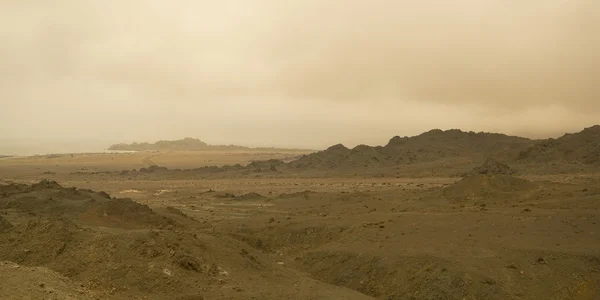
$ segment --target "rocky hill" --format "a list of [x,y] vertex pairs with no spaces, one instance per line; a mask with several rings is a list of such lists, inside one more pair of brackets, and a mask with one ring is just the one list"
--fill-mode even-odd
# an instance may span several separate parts
[[589,164],[600,164],[600,125],[596,125],[585,129],[578,133],[568,134],[556,139],[550,139],[544,140],[536,144],[521,152],[518,157],[520,161],[535,163],[548,162],[563,162]]
[[197,150],[208,149],[210,146],[206,143],[198,139],[190,138],[186,137],[186,138],[180,140],[168,141],[163,140],[152,143],[142,142],[144,143],[139,143],[135,142],[130,144],[116,144],[112,145],[108,148],[109,150],[132,151],[160,150]]
[[165,150],[180,150],[184,151],[207,150],[258,150],[263,151],[286,150],[293,150],[291,149],[267,148],[268,147],[253,148],[235,145],[210,145],[198,139],[187,137],[183,139],[170,141],[164,140],[158,141],[154,143],[150,143],[146,142],[140,143],[135,142],[130,144],[126,144],[124,143],[111,145],[107,150],[124,151],[134,151]]
[[[529,163],[561,161],[571,163],[575,162],[593,165],[600,164],[600,126],[594,126],[575,134],[568,134],[558,139],[550,139],[541,141],[495,133],[461,131],[456,129],[443,131],[435,129],[413,137],[394,137],[384,146],[375,146],[359,145],[351,149],[341,144],[334,145],[324,150],[305,155],[288,162],[274,159],[263,161],[254,161],[245,166],[208,167],[190,170],[147,170],[133,171],[134,175],[140,173],[176,173],[182,176],[192,176],[189,174],[206,175],[219,173],[234,172],[242,174],[291,172],[309,170],[319,171],[334,170],[353,172],[371,170],[387,170],[397,175],[398,168],[406,169],[412,166],[424,166],[431,172],[450,175],[462,172],[466,172],[480,162],[486,162],[475,171],[478,174],[494,174],[510,175],[514,172],[505,164],[498,161],[513,163]],[[127,171],[128,176],[133,175]]]
[[[286,268],[253,246],[223,234],[213,235],[214,230],[202,230],[213,227],[172,207],[156,211],[147,206],[125,198],[114,198],[103,192],[64,187],[53,181],[43,181],[34,185],[16,184],[0,185],[0,299],[173,299],[372,299],[357,292],[320,282]],[[266,198],[256,193],[248,193],[235,198],[236,201],[255,201]],[[295,289],[294,295],[290,296],[289,289]]]
[[524,179],[513,176],[514,171],[507,165],[494,159],[487,159],[483,164],[475,168],[461,180],[445,188],[443,192],[447,199],[454,201],[487,201],[513,199],[520,193],[532,190],[536,188],[536,184]]
[[515,173],[515,171],[511,169],[508,165],[502,162],[496,160],[492,158],[488,158],[482,165],[477,167],[472,170],[471,174],[492,175],[511,175]]
[[29,267],[6,261],[0,261],[0,280],[3,284],[0,287],[0,299],[79,299],[84,300],[101,299],[92,293],[90,291],[66,277],[56,272],[44,267]]
[[465,132],[457,129],[444,131],[435,129],[413,137],[401,137],[397,136],[391,139],[387,145],[373,147],[364,145],[360,145],[350,150],[341,144],[333,146],[323,151],[310,154],[290,163],[290,166],[297,168],[317,168],[322,169],[388,166],[412,163],[430,162],[446,158],[466,157],[476,159],[482,159],[486,157],[496,157],[504,159],[515,158],[519,152],[531,146],[536,142],[529,139],[501,134],[480,132]]

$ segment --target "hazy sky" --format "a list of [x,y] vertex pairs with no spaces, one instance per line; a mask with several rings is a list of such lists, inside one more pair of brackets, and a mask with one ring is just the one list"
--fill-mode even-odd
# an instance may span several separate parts
[[158,0],[0,0],[0,139],[80,139],[116,142],[198,137],[210,143],[311,147],[318,148],[341,142],[350,145],[359,143],[382,144],[395,135],[413,135],[433,128],[496,131],[542,138],[600,123],[600,0],[370,0],[223,0],[219,1],[189,0],[170,1]]

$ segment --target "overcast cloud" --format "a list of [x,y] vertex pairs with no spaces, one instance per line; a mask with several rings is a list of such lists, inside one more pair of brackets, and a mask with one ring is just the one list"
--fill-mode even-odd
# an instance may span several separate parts
[[416,1],[300,0],[296,1],[254,0],[197,1],[123,0],[60,0],[54,1],[0,0],[0,139],[80,139],[118,142],[197,137],[214,144],[228,143],[321,148],[341,141],[351,146],[359,143],[382,144],[394,135],[412,135],[434,128],[494,131],[542,138],[600,123],[600,2],[595,0],[434,0]]

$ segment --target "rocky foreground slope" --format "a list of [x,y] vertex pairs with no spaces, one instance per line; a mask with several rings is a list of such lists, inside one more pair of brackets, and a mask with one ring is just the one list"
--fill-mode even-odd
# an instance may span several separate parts
[[11,299],[131,299],[326,299],[330,296],[339,299],[369,299],[369,297],[348,289],[319,282],[297,272],[283,268],[263,254],[244,243],[227,237],[212,234],[210,225],[186,216],[172,207],[167,215],[160,214],[146,206],[127,199],[112,198],[105,193],[73,188],[65,188],[55,182],[44,181],[33,185],[16,184],[0,185],[0,261],[9,261],[0,265],[0,279],[16,285],[10,287],[0,284],[0,296]]

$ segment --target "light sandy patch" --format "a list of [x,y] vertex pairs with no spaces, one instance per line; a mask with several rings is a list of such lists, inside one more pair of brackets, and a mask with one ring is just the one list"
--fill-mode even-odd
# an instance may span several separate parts
[[128,190],[124,190],[119,192],[120,194],[135,193],[143,193],[143,192],[138,190],[132,189],[126,189]]
[[158,190],[157,192],[152,195],[156,196],[159,196],[166,193],[174,192],[174,190],[162,189],[163,190]]

